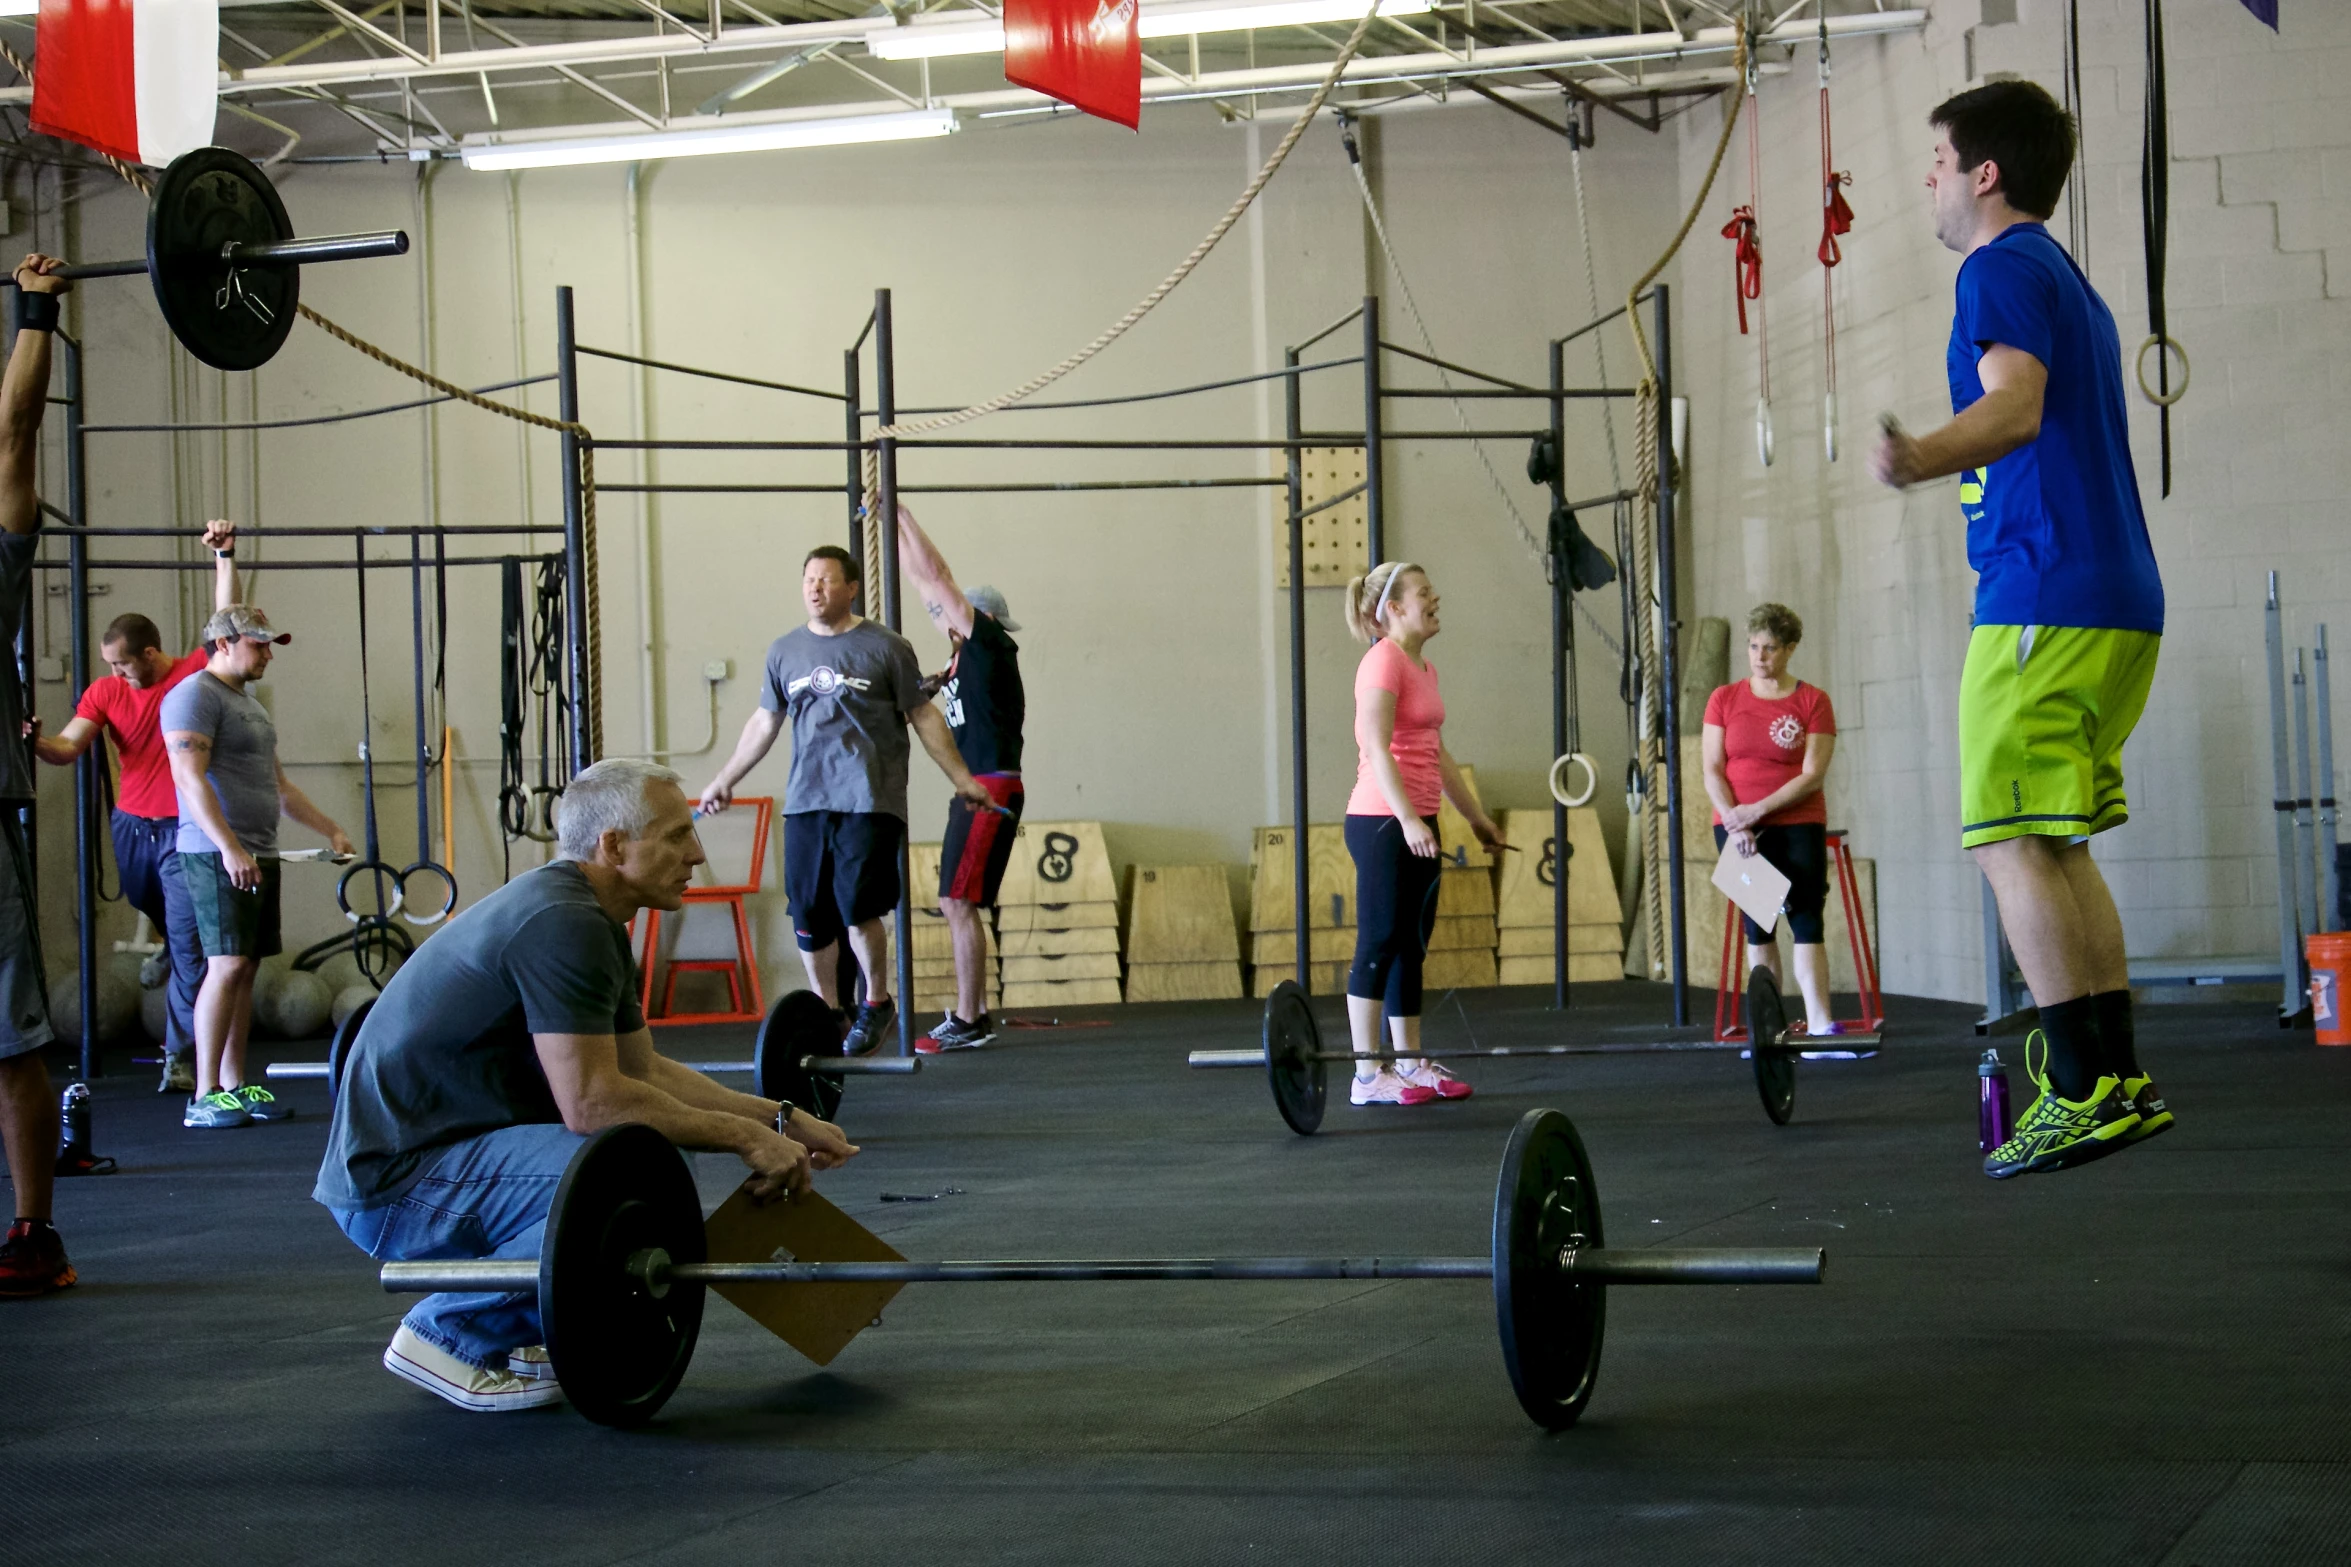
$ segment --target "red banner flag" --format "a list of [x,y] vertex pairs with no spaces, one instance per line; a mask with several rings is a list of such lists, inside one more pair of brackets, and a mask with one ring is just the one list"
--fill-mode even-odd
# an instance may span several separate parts
[[1141,66],[1136,0],[1007,0],[1002,15],[1005,34],[1005,76],[1011,83],[1053,96],[1087,113],[1136,129],[1139,123]]
[[215,120],[219,29],[217,0],[41,0],[36,33],[36,79],[30,118],[34,131],[74,141],[131,162],[161,167],[179,155],[210,143]]

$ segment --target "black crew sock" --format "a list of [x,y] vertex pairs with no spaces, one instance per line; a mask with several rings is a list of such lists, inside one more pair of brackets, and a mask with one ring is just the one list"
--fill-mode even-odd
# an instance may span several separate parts
[[2039,1008],[2039,1022],[2048,1044],[2047,1072],[2052,1087],[2061,1098],[2077,1102],[2087,1097],[2103,1071],[2096,1002],[2093,997],[2084,996]]
[[2102,1070],[2123,1080],[2142,1075],[2135,1052],[2135,1032],[2130,991],[2126,988],[2092,996],[2097,1029],[2101,1044]]
[[28,1226],[36,1234],[46,1230],[54,1230],[54,1225],[49,1218],[35,1218],[19,1215],[15,1217],[14,1224],[20,1226]]

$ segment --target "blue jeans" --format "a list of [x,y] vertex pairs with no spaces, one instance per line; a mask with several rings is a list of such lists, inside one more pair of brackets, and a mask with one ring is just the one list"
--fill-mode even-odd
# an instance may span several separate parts
[[[348,1238],[378,1261],[537,1258],[554,1192],[570,1160],[584,1139],[558,1124],[528,1124],[499,1129],[443,1149],[402,1197],[384,1207],[334,1215]],[[441,1293],[425,1297],[404,1317],[406,1327],[428,1342],[475,1367],[502,1367],[508,1350],[544,1343],[536,1291],[521,1293]]]

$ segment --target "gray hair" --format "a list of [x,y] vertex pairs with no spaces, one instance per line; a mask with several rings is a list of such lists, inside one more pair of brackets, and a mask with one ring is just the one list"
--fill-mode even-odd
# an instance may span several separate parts
[[589,766],[571,780],[553,808],[560,858],[578,861],[593,860],[604,832],[617,831],[632,839],[642,834],[656,813],[647,798],[648,787],[656,782],[681,783],[681,774],[655,763],[612,757]]

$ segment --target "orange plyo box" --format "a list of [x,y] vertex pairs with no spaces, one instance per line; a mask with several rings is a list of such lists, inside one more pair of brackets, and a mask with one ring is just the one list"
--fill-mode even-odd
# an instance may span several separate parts
[[[813,1190],[789,1202],[755,1203],[739,1189],[706,1220],[707,1254],[712,1262],[796,1262],[903,1261],[902,1255]],[[715,1283],[711,1289],[819,1366],[829,1364],[854,1337],[878,1321],[882,1310],[904,1285],[886,1283]]]

